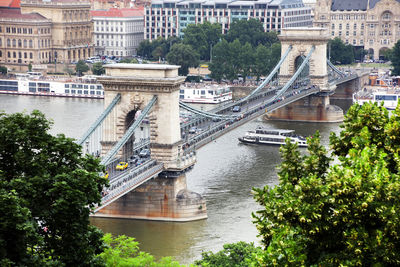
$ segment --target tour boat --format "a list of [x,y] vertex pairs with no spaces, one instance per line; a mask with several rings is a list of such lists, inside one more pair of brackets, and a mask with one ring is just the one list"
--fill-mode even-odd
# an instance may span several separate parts
[[43,76],[26,73],[28,74],[16,74],[16,78],[0,78],[0,94],[32,95],[39,96],[51,96],[70,97],[93,98],[104,98],[104,89],[102,85],[97,82],[96,78],[87,76],[76,78],[53,78],[49,76]]
[[362,105],[367,102],[373,102],[371,103],[377,102],[378,104],[383,103],[383,105],[386,109],[390,110],[394,110],[397,106],[398,105],[398,101],[400,98],[400,91],[398,90],[393,90],[391,91],[378,91],[372,92],[364,91],[360,91],[354,94],[353,95],[353,103],[357,103],[360,105]]
[[252,144],[278,145],[285,145],[285,139],[288,138],[290,139],[292,143],[297,142],[299,147],[308,147],[305,136],[295,135],[294,130],[272,129],[266,129],[261,127],[257,127],[255,131],[247,131],[243,137],[238,138],[240,142]]
[[199,103],[212,104],[216,104],[232,100],[232,93],[228,85],[213,84],[195,83],[188,83],[181,86],[180,91],[180,101],[190,103]]

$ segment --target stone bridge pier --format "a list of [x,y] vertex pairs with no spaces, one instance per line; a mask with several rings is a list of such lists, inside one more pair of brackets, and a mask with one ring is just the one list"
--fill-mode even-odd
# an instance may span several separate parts
[[320,28],[290,28],[286,29],[282,29],[279,38],[281,42],[282,56],[291,44],[292,48],[280,69],[279,78],[280,85],[285,85],[295,73],[297,69],[302,61],[302,56],[306,56],[314,45],[315,49],[310,58],[308,68],[308,75],[310,79],[310,84],[320,87],[320,93],[306,97],[270,113],[266,115],[266,119],[283,120],[323,122],[339,122],[343,120],[343,110],[337,106],[331,105],[329,97],[333,94],[336,87],[334,84],[330,84],[328,80],[327,62],[326,58],[327,52],[327,43],[330,37],[326,29]]
[[[184,155],[183,144],[181,137],[179,111],[179,92],[180,86],[184,81],[185,77],[178,76],[178,66],[153,64],[113,64],[105,65],[106,75],[97,79],[103,84],[105,92],[105,107],[109,104],[117,94],[121,94],[121,100],[106,119],[103,127],[102,142],[102,155],[106,154],[117,142],[123,135],[139,114],[156,94],[157,100],[148,115],[150,126],[150,142],[151,158],[164,165],[164,171],[156,178],[151,179],[100,210],[94,215],[100,217],[107,217],[174,221],[189,221],[207,218],[206,205],[205,199],[201,195],[187,189],[186,177],[185,172],[191,169],[195,163],[195,155]],[[118,156],[125,159],[132,155],[132,145],[135,141],[133,136],[119,152]]]

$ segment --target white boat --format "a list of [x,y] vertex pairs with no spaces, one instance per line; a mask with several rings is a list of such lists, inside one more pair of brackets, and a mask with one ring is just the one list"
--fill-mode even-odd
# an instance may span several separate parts
[[180,96],[179,94],[180,101],[190,103],[199,103],[212,104],[216,104],[232,100],[232,93],[228,85],[213,84],[193,83],[188,83],[181,86],[180,91]]
[[87,98],[104,98],[104,89],[102,85],[97,82],[96,78],[88,76],[86,76],[79,78],[53,78],[44,76],[40,76],[28,74],[17,74],[15,78],[6,79],[6,78],[0,79],[0,93],[3,94],[29,95],[44,96],[76,97]]
[[362,105],[367,102],[373,102],[371,103],[377,102],[378,104],[383,103],[383,105],[386,109],[390,110],[394,110],[397,106],[398,105],[398,101],[400,98],[400,91],[398,90],[393,90],[389,91],[385,91],[365,92],[361,91],[354,94],[353,95],[353,103],[357,103],[360,105]]
[[285,145],[285,139],[288,138],[290,139],[292,143],[297,142],[299,147],[308,147],[305,136],[295,135],[294,130],[272,129],[266,129],[261,127],[257,127],[255,131],[247,131],[243,137],[238,138],[240,142],[252,144],[278,145]]

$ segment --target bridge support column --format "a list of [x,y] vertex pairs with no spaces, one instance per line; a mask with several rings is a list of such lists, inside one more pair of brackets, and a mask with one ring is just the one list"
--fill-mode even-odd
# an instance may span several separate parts
[[[136,117],[156,95],[157,99],[151,111],[147,116],[150,124],[150,142],[151,158],[164,166],[160,177],[151,179],[122,196],[97,212],[95,216],[174,221],[189,221],[207,218],[205,199],[200,195],[187,189],[185,172],[191,169],[196,161],[195,153],[185,153],[182,146],[179,112],[179,95],[180,85],[184,82],[184,78],[178,75],[179,66],[151,64],[113,64],[105,66],[106,74],[98,78],[105,88],[105,104],[110,103],[116,94],[121,94],[121,99],[105,122],[102,138],[102,155],[105,155],[124,134]],[[135,151],[129,151],[128,156],[132,155]]]
[[132,219],[160,220],[163,221],[190,221],[203,219],[207,218],[206,203],[204,198],[199,194],[188,190],[186,184],[186,175],[183,174],[177,177],[158,177],[150,180],[97,212],[94,216],[99,217],[127,218]]
[[274,120],[306,121],[309,122],[339,122],[343,121],[343,110],[339,107],[334,105],[330,105],[330,101],[329,96],[319,96],[311,95],[286,106],[278,109],[270,113],[265,115],[265,119]]

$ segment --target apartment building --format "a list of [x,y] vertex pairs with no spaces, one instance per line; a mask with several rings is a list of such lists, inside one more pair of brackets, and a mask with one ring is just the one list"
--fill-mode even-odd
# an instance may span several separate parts
[[281,28],[298,27],[307,27],[312,26],[311,13],[311,8],[304,5],[301,0],[269,0],[249,1],[215,0],[154,0],[150,6],[145,8],[145,15],[144,38],[151,40],[161,37],[166,38],[170,36],[183,36],[183,30],[190,24],[200,24],[207,21],[211,23],[220,23],[222,26],[222,33],[225,34],[229,30],[230,24],[237,20],[248,19],[254,18],[260,21],[263,25],[265,31],[275,31],[279,32]]
[[76,61],[80,59],[84,59],[93,55],[92,30],[92,22],[90,14],[90,2],[86,0],[21,0],[21,13],[25,14],[30,13],[37,13],[52,21],[52,37],[51,44],[53,53],[52,58],[60,62],[67,62]]
[[338,37],[342,39],[346,44],[350,44],[357,47],[361,47],[368,51],[370,58],[375,59],[382,57],[384,53],[388,48],[392,48],[396,42],[400,39],[400,0],[354,0],[350,1],[346,0],[317,0],[314,12],[314,25],[317,27],[323,27],[328,28],[331,34],[332,38]]
[[90,1],[82,0],[22,0],[5,0],[0,3],[0,64],[3,64],[13,69],[27,69],[29,64],[36,65],[51,63],[68,63],[89,57],[93,55],[92,30],[92,21],[90,15]]
[[50,20],[41,15],[36,13],[26,14],[21,14],[20,9],[0,9],[0,64],[18,65],[21,64],[28,65],[29,63],[34,64],[39,64],[50,61],[52,56],[51,39],[52,41],[52,24]]
[[118,9],[112,8],[106,11],[91,11],[92,19],[93,17],[95,53],[97,55],[102,55],[124,57],[136,55],[138,46],[144,38],[144,10],[142,6],[141,8],[129,9]]

